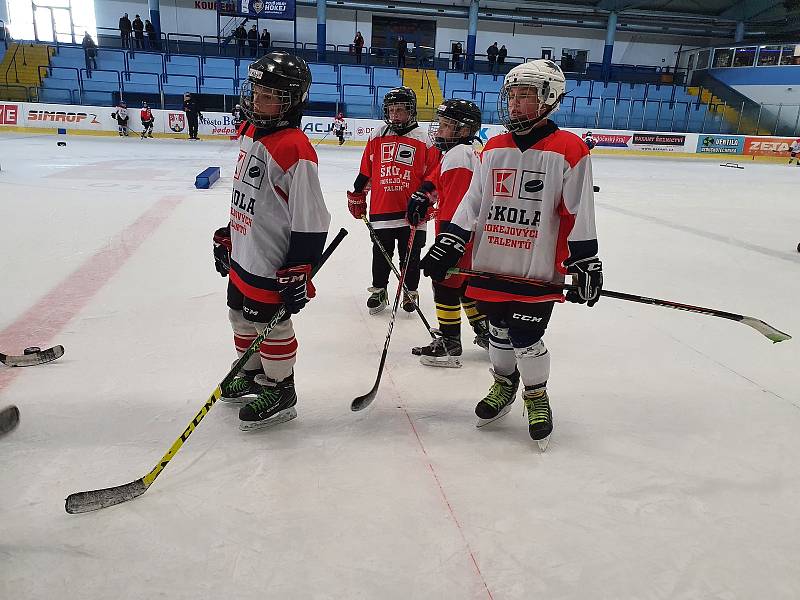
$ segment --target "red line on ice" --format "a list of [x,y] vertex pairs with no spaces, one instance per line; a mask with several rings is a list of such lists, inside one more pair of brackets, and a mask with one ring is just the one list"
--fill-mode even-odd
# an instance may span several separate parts
[[[179,196],[166,196],[161,199],[65,278],[36,303],[0,332],[0,349],[7,354],[21,354],[24,348],[34,343],[43,347],[57,343],[56,336],[63,330],[122,267],[126,262],[172,213],[183,199]],[[19,368],[11,368],[0,365],[0,392],[7,388],[19,373],[29,369],[47,368],[47,366]],[[69,352],[68,346],[64,353],[68,358]]]

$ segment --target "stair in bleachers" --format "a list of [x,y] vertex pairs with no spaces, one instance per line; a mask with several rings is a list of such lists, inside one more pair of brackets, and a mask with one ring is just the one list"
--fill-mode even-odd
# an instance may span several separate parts
[[40,85],[39,66],[48,66],[52,52],[49,46],[29,43],[13,42],[9,46],[0,65],[0,73],[7,74],[7,83],[12,87],[6,88],[0,88],[0,98],[11,100],[27,100],[27,97],[16,97],[24,94],[23,89],[14,86],[36,87]]
[[430,121],[434,119],[437,107],[442,103],[443,96],[435,70],[420,70],[412,68],[403,68],[403,85],[411,88],[415,91],[417,98],[417,113],[419,121]]

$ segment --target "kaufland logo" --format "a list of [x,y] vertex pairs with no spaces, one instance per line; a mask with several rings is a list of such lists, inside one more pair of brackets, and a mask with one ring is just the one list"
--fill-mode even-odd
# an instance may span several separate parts
[[516,171],[511,169],[493,169],[494,191],[493,196],[505,197],[509,197],[513,196],[513,191],[515,187],[515,181]]
[[0,104],[0,125],[16,125],[19,111],[17,105],[13,104]]

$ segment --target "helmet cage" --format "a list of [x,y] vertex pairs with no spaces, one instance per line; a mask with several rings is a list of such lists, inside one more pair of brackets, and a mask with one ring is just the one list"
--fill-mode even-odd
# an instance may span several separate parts
[[[247,120],[259,128],[268,128],[278,125],[293,106],[292,95],[289,91],[254,83],[248,79],[241,83],[240,92],[240,107]],[[274,114],[261,114],[256,112],[255,101],[256,94],[270,94],[280,107]]]

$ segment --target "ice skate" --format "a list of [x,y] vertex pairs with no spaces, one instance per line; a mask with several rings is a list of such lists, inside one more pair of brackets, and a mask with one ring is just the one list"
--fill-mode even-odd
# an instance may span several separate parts
[[459,357],[462,355],[462,346],[459,338],[438,336],[427,346],[412,348],[412,354],[420,357],[420,363],[427,366],[454,368],[459,368],[463,365]]
[[416,291],[409,291],[406,293],[404,292],[403,300],[402,305],[403,310],[410,313],[414,311],[418,304],[419,298],[419,293]]
[[377,314],[383,311],[388,305],[387,288],[381,288],[371,287],[367,289],[371,294],[366,303],[371,315]]
[[536,389],[526,390],[523,394],[523,399],[527,411],[529,426],[529,433],[532,439],[537,441],[539,447],[542,452],[546,451],[549,441],[549,437],[553,430],[552,412],[550,407],[548,395],[545,388],[541,387]]
[[263,370],[257,369],[252,371],[248,371],[242,370],[230,383],[222,386],[221,390],[222,394],[220,400],[227,403],[236,403],[240,404],[254,400],[262,388],[253,382],[257,375],[263,375]]
[[269,427],[292,420],[298,416],[295,407],[297,400],[294,385],[293,374],[282,381],[276,382],[263,375],[258,375],[253,383],[261,388],[255,399],[244,406],[239,410],[240,427],[241,431],[250,431]]
[[489,335],[488,326],[485,321],[481,321],[472,326],[476,336],[473,341],[475,345],[476,345],[483,349],[488,351],[489,347]]
[[494,381],[487,395],[476,405],[475,412],[478,419],[476,427],[483,427],[501,418],[510,411],[511,405],[515,399],[519,384],[519,372],[515,371],[512,375],[504,376],[498,374],[490,368]]

